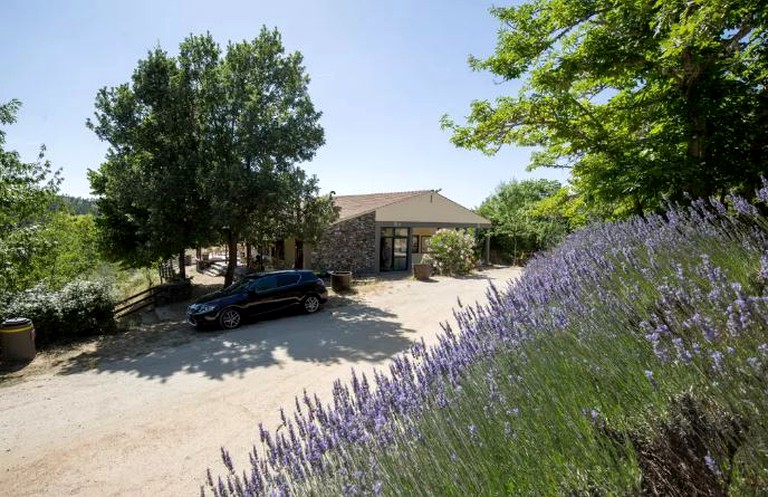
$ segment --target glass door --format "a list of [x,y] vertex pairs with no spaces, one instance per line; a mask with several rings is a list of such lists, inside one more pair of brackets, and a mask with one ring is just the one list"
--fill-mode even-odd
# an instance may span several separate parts
[[380,271],[403,271],[408,269],[409,247],[409,228],[382,228],[381,232],[380,253]]
[[396,237],[394,240],[394,250],[393,265],[392,269],[396,271],[403,271],[407,270],[408,242],[408,237]]

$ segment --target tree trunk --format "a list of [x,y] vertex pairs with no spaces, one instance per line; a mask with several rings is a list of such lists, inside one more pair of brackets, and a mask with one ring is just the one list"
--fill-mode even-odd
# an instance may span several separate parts
[[233,283],[235,270],[237,263],[237,239],[234,233],[230,230],[228,230],[227,235],[228,261],[224,285],[226,288]]
[[183,248],[180,252],[178,261],[179,265],[179,276],[181,280],[187,279],[186,278],[186,274],[185,255],[185,251]]
[[251,267],[252,253],[252,247],[250,243],[246,243],[246,265],[247,267]]

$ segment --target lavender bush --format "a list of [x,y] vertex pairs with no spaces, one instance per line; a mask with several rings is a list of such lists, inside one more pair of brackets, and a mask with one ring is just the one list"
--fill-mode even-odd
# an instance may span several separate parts
[[[573,235],[551,253],[534,259],[514,286],[501,290],[489,288],[489,304],[457,310],[458,331],[446,326],[437,346],[418,345],[371,378],[353,373],[350,383],[336,382],[332,402],[326,404],[305,392],[290,415],[283,412],[283,427],[274,433],[261,429],[261,446],[252,451],[250,468],[242,472],[233,467],[228,452],[221,450],[227,473],[218,477],[208,474],[208,490],[215,495],[458,495],[755,495],[768,490],[768,439],[766,410],[768,403],[768,226],[756,207],[739,198],[731,198],[726,206],[716,201],[697,201],[687,208],[672,209],[664,215],[593,226]],[[768,186],[757,194],[762,209],[768,200]]]

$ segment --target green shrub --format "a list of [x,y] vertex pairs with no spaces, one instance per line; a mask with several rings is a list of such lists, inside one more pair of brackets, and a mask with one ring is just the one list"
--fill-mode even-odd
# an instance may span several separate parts
[[430,253],[437,269],[442,274],[452,274],[459,275],[468,273],[474,268],[476,261],[476,256],[474,248],[475,242],[475,238],[473,232],[462,230],[457,230],[439,229],[430,240],[429,245]]
[[2,319],[13,317],[26,317],[33,321],[36,332],[36,342],[39,347],[61,341],[111,332],[116,328],[113,311],[115,301],[110,286],[102,282],[77,280],[67,284],[60,290],[56,291],[48,289],[41,284],[10,297],[7,305],[2,306],[0,313]]

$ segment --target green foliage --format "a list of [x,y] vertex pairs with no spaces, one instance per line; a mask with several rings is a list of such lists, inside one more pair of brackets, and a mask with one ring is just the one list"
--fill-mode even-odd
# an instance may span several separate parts
[[101,233],[100,244],[104,255],[134,268],[150,265],[158,260],[180,255],[184,248],[209,242],[210,228],[207,218],[208,203],[202,195],[198,177],[202,167],[201,120],[205,118],[196,113],[195,76],[157,47],[138,63],[130,83],[109,89],[103,87],[97,95],[95,121],[88,121],[89,128],[110,145],[107,160],[97,171],[89,171],[89,179],[98,204],[97,224]]
[[440,229],[430,238],[429,245],[429,255],[437,269],[442,274],[453,275],[461,275],[466,274],[473,270],[476,264],[475,245],[475,237],[473,232],[469,230],[460,230]]
[[22,316],[33,320],[36,332],[36,342],[38,346],[45,346],[52,343],[106,333],[115,330],[116,326],[113,315],[115,301],[111,291],[111,286],[103,282],[76,280],[67,284],[59,290],[51,290],[43,284],[35,286],[15,295],[1,306],[0,319]]
[[[304,73],[301,53],[286,54],[278,31],[263,28],[254,40],[228,44],[224,52],[209,34],[189,37],[181,43],[178,57],[170,57],[159,48],[138,64],[131,83],[100,91],[96,103],[96,121],[88,124],[111,147],[107,162],[90,174],[92,189],[99,196],[97,224],[104,235],[104,246],[119,260],[137,267],[210,240],[223,241],[235,254],[237,242],[271,240],[290,235],[311,237],[337,214],[330,199],[318,199],[317,179],[308,177],[296,164],[313,158],[316,149],[324,143],[323,131],[318,122],[321,114],[315,110],[307,92],[309,79]],[[230,258],[225,284],[232,282],[236,261]]]
[[506,80],[525,79],[525,83],[518,96],[474,102],[465,126],[444,117],[443,125],[453,130],[453,143],[492,154],[506,144],[540,147],[533,155],[530,167],[572,167],[573,183],[589,208],[617,216],[660,209],[666,200],[686,201],[686,193],[697,199],[734,190],[749,197],[758,186],[768,158],[768,100],[765,89],[768,78],[768,17],[763,3],[749,0],[705,0],[692,3],[678,0],[661,2],[557,0],[533,0],[517,6],[491,9],[502,24],[495,54],[485,60],[471,59],[474,70],[487,70]]
[[59,212],[55,214],[39,235],[50,249],[40,254],[33,262],[34,273],[38,279],[46,281],[47,285],[52,288],[60,288],[69,281],[89,276],[101,263],[97,242],[97,231],[93,216],[89,215],[71,215],[63,212]]
[[[315,179],[307,184],[306,175],[296,164],[311,159],[324,141],[324,133],[319,124],[320,113],[315,110],[308,93],[309,78],[304,72],[301,53],[286,54],[279,33],[262,28],[258,36],[250,42],[230,43],[224,56],[220,57],[218,48],[209,36],[188,38],[182,46],[182,53],[190,52],[190,61],[200,60],[199,54],[207,54],[206,63],[200,70],[209,75],[208,84],[209,96],[204,103],[206,111],[215,116],[220,116],[221,122],[213,121],[204,129],[210,140],[210,155],[205,159],[210,175],[204,183],[206,195],[211,199],[211,221],[220,231],[231,252],[235,251],[237,242],[250,232],[257,231],[257,238],[274,239],[288,231],[280,228],[281,215],[301,209],[302,190],[317,194]],[[234,270],[234,260],[230,260],[224,284],[232,282]],[[265,222],[272,223],[272,229],[265,227]]]
[[15,288],[7,288],[7,291],[19,291],[43,282],[50,288],[57,289],[73,279],[87,277],[100,263],[96,242],[97,233],[92,216],[75,216],[62,212],[53,212],[44,225],[37,226],[35,230],[25,230],[21,232],[25,237],[21,243],[38,248],[34,251],[18,251],[14,253],[28,255],[23,258],[12,259],[16,284]]
[[491,241],[493,249],[505,255],[511,255],[513,263],[523,260],[529,255],[540,250],[554,246],[558,242],[568,233],[585,221],[584,216],[570,198],[568,190],[560,185],[557,181],[538,179],[537,180],[511,181],[500,185],[493,194],[486,199],[478,209],[478,213],[492,222]]
[[596,221],[604,216],[592,211],[588,211],[583,197],[572,192],[570,188],[566,187],[561,187],[552,195],[541,199],[531,206],[528,212],[533,219],[549,219],[564,224],[571,231],[585,227],[590,221]]
[[62,212],[52,212],[44,224],[17,230],[0,245],[5,251],[5,272],[6,278],[0,293],[15,293],[42,283],[49,288],[58,289],[73,279],[88,277],[101,263],[97,246],[97,232],[92,216],[75,216]]
[[95,202],[90,199],[65,195],[59,195],[57,200],[55,203],[55,210],[64,210],[72,214],[77,215],[95,214],[96,210]]
[[[40,236],[53,214],[50,207],[56,196],[61,179],[58,172],[53,172],[49,163],[44,160],[43,147],[36,162],[28,163],[22,162],[17,152],[4,150],[5,138],[5,131],[0,129],[0,297],[5,293],[19,291],[36,282],[35,263],[38,257],[51,249],[51,239]],[[13,124],[20,103],[14,100],[7,104],[0,105],[0,125]]]

